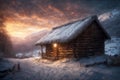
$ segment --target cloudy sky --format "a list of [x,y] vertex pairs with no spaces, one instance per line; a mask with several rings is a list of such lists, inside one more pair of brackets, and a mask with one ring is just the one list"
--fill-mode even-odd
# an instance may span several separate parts
[[118,0],[0,0],[0,26],[4,26],[2,25],[6,26],[4,27],[10,36],[15,37],[23,38],[28,35],[32,33],[40,31],[46,29],[50,30],[53,27],[61,25],[74,20],[84,18],[84,17],[96,14],[98,15],[115,8],[118,8],[118,5],[120,5],[120,1]]

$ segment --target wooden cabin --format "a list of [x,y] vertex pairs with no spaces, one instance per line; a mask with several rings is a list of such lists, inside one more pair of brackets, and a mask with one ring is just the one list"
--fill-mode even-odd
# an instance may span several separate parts
[[78,58],[86,56],[99,55],[104,54],[104,44],[105,40],[110,39],[110,37],[103,27],[102,26],[99,21],[97,17],[98,16],[93,16],[86,18],[82,20],[75,21],[61,26],[53,28],[49,33],[36,42],[36,45],[38,45],[42,47],[45,47],[46,51],[42,52],[42,57],[45,58],[50,58],[50,57],[58,59],[66,57],[73,57]]

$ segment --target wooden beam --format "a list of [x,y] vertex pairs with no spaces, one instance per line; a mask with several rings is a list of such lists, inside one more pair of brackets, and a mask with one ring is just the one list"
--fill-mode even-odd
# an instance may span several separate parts
[[43,59],[43,45],[41,45],[41,55]]
[[58,46],[56,49],[57,59],[59,59],[59,53]]

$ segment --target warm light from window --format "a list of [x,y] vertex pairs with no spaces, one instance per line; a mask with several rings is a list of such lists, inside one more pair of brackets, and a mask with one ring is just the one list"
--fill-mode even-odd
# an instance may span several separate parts
[[56,48],[57,47],[57,43],[54,43],[53,46],[54,47]]

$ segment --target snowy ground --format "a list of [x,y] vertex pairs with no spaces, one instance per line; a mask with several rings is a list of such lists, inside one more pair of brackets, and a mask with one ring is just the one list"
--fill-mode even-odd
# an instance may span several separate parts
[[[24,59],[7,59],[13,63],[17,63],[19,62],[21,66],[21,70],[18,72],[14,73],[10,73],[5,77],[0,79],[1,80],[120,80],[120,75],[119,77],[120,71],[120,67],[108,67],[104,65],[97,65],[89,67],[85,67],[80,64],[82,64],[87,62],[87,59],[82,59],[78,61],[68,59],[64,59],[57,61],[54,62],[46,60],[35,58],[28,58]],[[93,59],[88,58],[89,63],[93,61],[100,61],[99,57],[95,58],[97,59],[93,58],[95,59],[91,58]],[[82,62],[84,63],[81,63]]]
[[[93,65],[92,64],[104,62],[106,61],[106,57],[104,56],[96,56],[83,58],[79,60],[69,59],[64,59],[56,61],[53,62],[48,60],[42,59],[39,58],[34,56],[33,58],[17,59],[5,59],[9,62],[13,64],[20,63],[21,69],[22,70],[13,73],[11,72],[6,76],[2,78],[0,76],[0,80],[120,80],[120,67],[110,66],[106,66],[105,64],[101,64]],[[113,55],[120,54],[120,38],[118,38],[112,37],[112,39],[106,42],[105,49],[107,55]],[[0,70],[2,69],[1,67],[3,67],[0,61]],[[5,64],[3,64],[8,66],[6,67],[10,67],[12,65]],[[86,68],[86,65],[90,65],[92,66],[87,66]],[[39,53],[37,52],[36,52],[34,53]],[[2,63],[4,63],[3,61]]]

